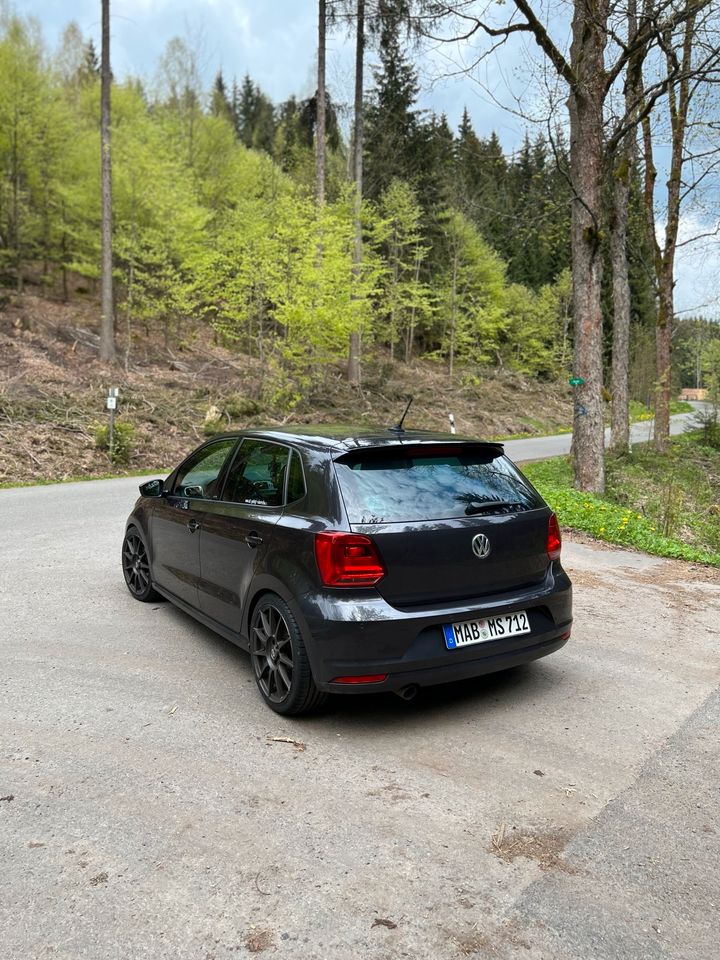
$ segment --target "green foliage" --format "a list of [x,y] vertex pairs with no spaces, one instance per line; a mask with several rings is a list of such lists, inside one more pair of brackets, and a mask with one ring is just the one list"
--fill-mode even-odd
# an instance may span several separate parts
[[394,178],[410,181],[419,173],[418,165],[423,152],[418,141],[419,117],[415,104],[419,89],[416,70],[406,56],[402,45],[403,3],[396,0],[381,0],[378,21],[379,32],[378,41],[379,65],[374,71],[375,86],[371,92],[366,110],[364,174],[365,193],[376,201],[387,189]]
[[428,330],[436,302],[431,288],[422,278],[422,270],[429,248],[423,241],[421,226],[422,212],[414,191],[405,181],[393,179],[378,203],[377,217],[372,228],[372,239],[384,262],[380,280],[378,319],[384,331],[384,339],[388,339],[392,356],[398,339],[403,342],[405,358],[410,359],[416,332]]
[[[361,331],[364,348],[379,346],[408,361],[418,354],[463,366],[462,377],[476,377],[478,365],[501,365],[547,380],[563,374],[570,361],[572,333],[569,303],[567,185],[553,162],[553,150],[564,156],[563,142],[527,141],[515,157],[505,157],[497,136],[478,138],[466,113],[456,136],[444,118],[417,109],[418,77],[404,46],[409,6],[406,0],[382,0],[369,17],[369,42],[377,44],[379,61],[366,115],[366,201],[362,210],[363,264],[353,264],[355,225],[347,156],[331,99],[328,104],[327,204],[319,210],[313,199],[316,102],[291,98],[277,108],[249,76],[232,84],[219,72],[210,91],[204,90],[198,55],[186,41],[173,37],[161,58],[151,91],[134,79],[114,83],[112,93],[113,235],[117,329],[131,346],[140,330],[185,339],[199,324],[211,324],[222,341],[261,359],[258,394],[289,407],[328,376],[329,365],[344,362],[349,331]],[[96,51],[75,23],[67,26],[55,55],[49,56],[34,22],[6,14],[0,20],[0,280],[21,287],[26,275],[71,296],[76,291],[95,296],[100,257],[99,77]]]
[[204,420],[202,428],[205,436],[210,437],[224,432],[227,428],[227,422],[220,417]]
[[225,411],[230,418],[234,420],[241,418],[257,415],[260,411],[261,407],[258,402],[250,398],[237,393],[232,393],[225,399],[224,406]]
[[112,449],[110,445],[110,431],[109,424],[96,424],[94,428],[95,445],[99,449],[107,452],[112,464],[127,464],[131,458],[135,433],[135,428],[133,424],[127,421],[115,420],[113,431]]
[[700,317],[676,318],[673,334],[673,358],[678,386],[694,388],[703,387],[710,388],[712,376],[719,380],[719,366],[717,359],[720,341],[720,322]]
[[225,216],[218,234],[218,242],[198,263],[193,291],[197,307],[204,312],[227,340],[236,342],[262,360],[268,379],[296,377],[285,403],[290,404],[298,389],[305,389],[323,375],[325,365],[342,355],[350,330],[366,328],[370,315],[370,301],[378,268],[372,256],[366,258],[360,271],[353,270],[352,249],[354,235],[349,196],[319,209],[312,200],[299,193],[288,180],[278,180],[274,197],[268,197],[260,180],[254,197],[249,190]]
[[668,455],[658,454],[650,448],[636,448],[632,456],[607,459],[607,490],[603,497],[586,494],[574,488],[570,464],[568,458],[557,458],[525,465],[524,472],[557,513],[562,526],[590,534],[601,540],[636,548],[649,553],[720,566],[720,514],[717,509],[720,486],[720,453],[700,444],[697,437],[684,437],[673,441]]

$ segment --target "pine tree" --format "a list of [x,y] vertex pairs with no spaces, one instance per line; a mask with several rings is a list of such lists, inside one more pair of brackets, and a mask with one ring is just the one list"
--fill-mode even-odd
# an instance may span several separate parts
[[84,63],[82,69],[83,78],[88,81],[99,78],[101,73],[101,67],[100,62],[93,40],[89,39],[85,47]]
[[258,94],[255,85],[247,73],[242,82],[236,110],[236,128],[240,139],[247,148],[252,146],[257,109]]
[[218,71],[215,79],[211,96],[210,107],[210,111],[211,115],[232,120],[232,107],[228,98],[226,86],[222,71]]
[[378,45],[380,64],[374,71],[375,87],[371,94],[366,115],[364,173],[365,195],[377,199],[387,188],[394,177],[412,182],[417,174],[419,152],[417,148],[418,116],[415,106],[419,89],[416,70],[406,57],[400,41],[401,29],[406,16],[406,4],[400,0],[380,0],[378,5],[379,35]]

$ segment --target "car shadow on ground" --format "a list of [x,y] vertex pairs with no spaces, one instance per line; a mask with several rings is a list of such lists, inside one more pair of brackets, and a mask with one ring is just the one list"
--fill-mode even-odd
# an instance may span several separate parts
[[362,726],[391,724],[399,721],[410,723],[414,726],[419,722],[439,720],[459,713],[467,714],[468,710],[480,712],[489,707],[495,708],[500,701],[515,702],[539,695],[539,686],[550,686],[552,681],[546,674],[544,666],[529,664],[474,678],[419,689],[414,699],[407,701],[392,693],[336,696],[330,698],[320,716],[331,716],[335,726],[342,725],[352,728]]
[[[479,710],[496,705],[498,701],[515,702],[543,695],[547,691],[556,690],[563,679],[562,672],[545,659],[482,676],[419,689],[414,699],[407,701],[392,693],[369,693],[330,696],[318,713],[287,719],[299,724],[309,725],[331,719],[334,729],[344,725],[349,729],[371,725],[383,726],[401,721],[416,723],[426,720],[436,721],[444,716],[471,709]],[[237,670],[239,682],[255,682],[249,654],[168,602],[161,607],[186,635],[190,643],[201,642],[214,658],[226,662],[228,670]],[[258,708],[268,710],[257,693]]]

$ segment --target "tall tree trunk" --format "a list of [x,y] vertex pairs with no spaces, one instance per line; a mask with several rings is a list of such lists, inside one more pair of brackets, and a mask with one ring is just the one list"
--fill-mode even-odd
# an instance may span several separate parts
[[[658,302],[656,332],[655,446],[661,453],[667,449],[669,438],[672,379],[672,333],[674,317],[674,271],[682,195],[682,178],[685,155],[685,145],[690,99],[697,82],[690,88],[696,16],[690,12],[684,24],[680,77],[679,82],[672,81],[668,87],[668,100],[671,134],[671,157],[667,188],[665,238],[661,248],[656,235],[654,211],[654,192],[656,176],[653,155],[652,129],[648,117],[643,122],[643,136],[645,168],[644,202],[651,241],[653,245]],[[665,36],[665,45],[669,73],[675,68],[671,36]],[[686,0],[686,12],[691,10],[693,0]]]
[[576,78],[569,97],[571,174],[575,193],[571,216],[573,297],[575,330],[574,345],[574,373],[585,381],[576,390],[573,427],[573,463],[576,486],[582,490],[601,493],[604,489],[604,443],[601,284],[602,278],[602,256],[600,248],[600,225],[602,205],[603,151],[603,115],[604,53],[606,40],[607,0],[575,0],[572,30],[571,63]]
[[11,139],[12,147],[11,151],[12,183],[12,227],[9,234],[13,239],[15,270],[16,274],[16,290],[20,295],[23,291],[23,281],[20,218],[20,195],[21,189],[18,141],[19,117],[19,112],[16,105],[14,113],[14,121]]
[[112,203],[110,121],[110,90],[111,86],[110,49],[109,0],[102,0],[101,100],[101,166],[102,222],[101,286],[100,360],[114,361],[116,355],[114,327],[113,279],[112,274]]
[[[414,301],[411,310],[406,340],[405,357],[405,362],[409,363],[412,358],[415,331],[416,315],[417,309]],[[414,275],[414,279],[416,286],[419,282],[421,260],[418,243],[416,250],[416,254]]]
[[326,9],[326,0],[319,0],[318,15],[317,87],[316,136],[316,194],[318,203],[322,205],[325,201],[325,172],[326,150],[326,28],[327,24]]
[[448,371],[450,383],[452,382],[454,374],[455,343],[456,337],[457,313],[457,288],[459,252],[456,245],[453,250],[452,278],[451,285],[450,333],[449,340],[449,367]]
[[[637,158],[637,135],[634,127],[624,136],[613,174],[613,204],[610,229],[610,252],[612,271],[612,297],[613,307],[611,448],[617,453],[628,452],[630,445],[629,416],[629,358],[631,307],[631,296],[628,266],[627,232],[630,185]],[[627,120],[634,120],[637,113],[642,83],[642,58],[639,51],[628,63],[625,87],[625,112]],[[629,0],[627,13],[628,25],[628,38],[632,39],[637,34],[637,0]]]
[[627,251],[627,231],[629,192],[629,179],[632,168],[629,150],[623,150],[619,167],[613,174],[613,198],[612,221],[610,231],[610,255],[612,271],[613,336],[612,341],[612,401],[611,448],[618,453],[627,452],[629,448],[629,391],[628,386],[630,323],[630,290]]
[[[355,74],[352,173],[355,185],[354,204],[354,224],[353,269],[355,282],[359,280],[363,255],[362,242],[362,197],[364,122],[364,60],[365,38],[365,0],[357,0],[356,19]],[[349,342],[347,380],[352,384],[359,385],[361,374],[360,362],[361,348],[360,329],[351,332]]]

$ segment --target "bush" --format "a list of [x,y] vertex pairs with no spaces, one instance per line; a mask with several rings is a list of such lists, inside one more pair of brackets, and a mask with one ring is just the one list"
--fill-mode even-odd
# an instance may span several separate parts
[[206,411],[202,429],[205,436],[213,436],[227,429],[228,424],[218,407],[213,404]]
[[238,393],[232,393],[226,399],[224,403],[224,410],[231,419],[236,419],[244,417],[253,416],[259,413],[261,408],[259,404],[255,401]]
[[135,433],[135,428],[132,423],[125,421],[116,421],[114,425],[112,450],[110,450],[110,433],[109,424],[96,424],[94,431],[95,444],[97,449],[106,451],[112,463],[127,464],[131,458]]
[[208,437],[211,437],[224,432],[227,427],[226,421],[221,418],[206,420],[203,422],[203,434]]
[[720,448],[720,427],[718,405],[712,404],[696,411],[693,424],[695,428],[701,430],[703,443],[707,446],[713,448]]

